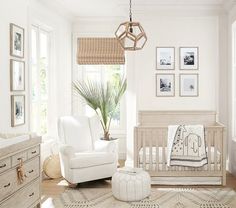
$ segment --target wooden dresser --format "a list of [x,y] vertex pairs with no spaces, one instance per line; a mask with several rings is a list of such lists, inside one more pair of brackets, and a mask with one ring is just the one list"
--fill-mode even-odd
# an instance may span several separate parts
[[[0,146],[0,208],[29,208],[40,207],[40,199],[41,195],[40,190],[41,179],[40,156],[40,149],[41,137],[31,138],[9,146],[2,148]],[[22,182],[20,182],[17,172],[17,168],[20,167],[20,162],[22,165],[23,173],[24,177]]]

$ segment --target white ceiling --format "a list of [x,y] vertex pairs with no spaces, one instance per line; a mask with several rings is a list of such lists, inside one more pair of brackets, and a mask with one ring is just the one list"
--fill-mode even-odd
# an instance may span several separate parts
[[[129,5],[129,0],[39,0],[45,3],[58,9],[59,8],[68,14],[74,17],[89,17],[93,16],[98,17],[110,17],[123,16],[128,14]],[[234,0],[132,0],[133,9],[134,11],[143,9],[152,8],[171,6],[181,7],[186,6],[204,7],[208,7],[221,8],[233,1]]]

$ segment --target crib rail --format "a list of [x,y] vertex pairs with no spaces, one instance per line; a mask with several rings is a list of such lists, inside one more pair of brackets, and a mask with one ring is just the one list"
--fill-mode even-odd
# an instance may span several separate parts
[[134,134],[134,163],[135,167],[140,167],[149,172],[151,177],[166,176],[195,176],[222,177],[222,184],[225,184],[226,176],[225,166],[226,148],[225,130],[223,125],[217,123],[217,125],[205,127],[205,133],[206,147],[208,159],[208,163],[202,167],[196,168],[191,167],[173,166],[167,166],[167,160],[166,156],[167,150],[167,137],[168,129],[167,127],[163,127],[141,126],[135,127]]

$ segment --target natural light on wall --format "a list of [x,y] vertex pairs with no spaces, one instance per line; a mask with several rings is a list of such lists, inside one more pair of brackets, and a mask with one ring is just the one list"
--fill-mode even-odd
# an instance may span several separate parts
[[233,122],[232,134],[234,141],[236,138],[236,21],[232,26],[232,76],[232,109],[233,113],[232,114],[232,124]]
[[31,30],[31,131],[35,132],[40,135],[47,135],[48,117],[48,79],[49,57],[49,48],[50,42],[49,44],[50,39],[49,32],[45,31],[38,27],[33,26]]
[[[91,80],[104,83],[108,81],[108,80],[114,82],[112,83],[117,83],[119,79],[120,78],[124,78],[125,74],[124,65],[79,65],[79,68],[82,69],[82,76],[83,80]],[[121,102],[117,109],[111,124],[111,127],[114,129],[122,128],[124,120],[124,113],[125,103],[126,102],[122,101]],[[83,103],[85,114],[85,115],[90,116],[94,115],[94,110],[84,103]]]

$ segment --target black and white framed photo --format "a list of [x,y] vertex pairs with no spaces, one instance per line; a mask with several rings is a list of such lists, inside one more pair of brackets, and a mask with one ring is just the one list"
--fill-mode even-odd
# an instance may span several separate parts
[[179,50],[180,56],[180,70],[198,70],[199,66],[199,48],[197,47],[180,47],[180,52]]
[[159,70],[174,70],[175,68],[175,48],[173,47],[156,47],[156,69]]
[[17,126],[22,125],[25,123],[25,96],[23,95],[11,95],[11,126],[13,127]]
[[175,75],[173,74],[156,74],[156,96],[159,97],[166,97],[175,96]]
[[180,74],[180,96],[183,97],[194,97],[199,96],[199,83],[198,74]]
[[11,91],[24,91],[25,89],[25,63],[24,61],[20,61],[11,59],[10,62],[10,85]]
[[21,58],[24,58],[24,38],[25,40],[24,34],[24,30],[23,28],[16,25],[12,23],[10,25],[10,55],[13,56]]

